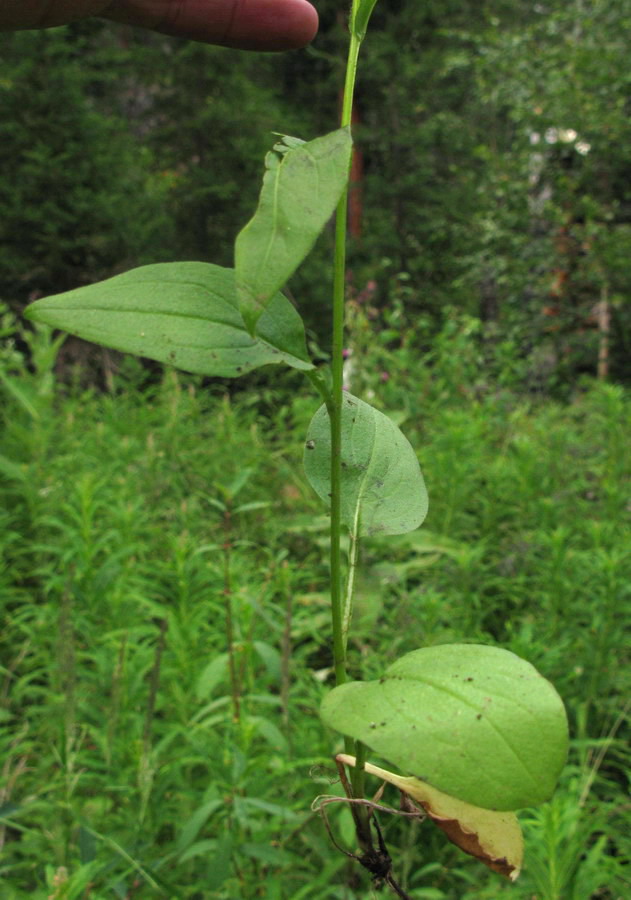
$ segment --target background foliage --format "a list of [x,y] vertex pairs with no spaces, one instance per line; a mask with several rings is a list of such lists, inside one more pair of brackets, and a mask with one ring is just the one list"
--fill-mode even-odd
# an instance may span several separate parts
[[[55,371],[58,345],[44,328],[26,333],[15,316],[31,298],[88,283],[140,263],[187,258],[230,264],[233,237],[254,209],[263,157],[277,131],[309,138],[333,128],[341,81],[345,26],[336,1],[320,0],[322,30],[312,50],[275,57],[239,54],[93,23],[44,33],[0,35],[0,300],[0,548],[0,880],[8,898],[360,898],[369,892],[361,871],[332,848],[311,803],[317,793],[341,792],[330,776],[331,735],[323,734],[316,710],[331,681],[322,508],[299,477],[302,438],[317,403],[298,390],[293,374],[258,373],[228,388],[88,350],[102,371],[99,382],[66,351]],[[589,4],[389,3],[376,5],[359,84],[356,125],[362,176],[356,185],[349,293],[347,387],[393,416],[419,451],[430,494],[430,516],[420,532],[367,545],[357,605],[353,676],[373,678],[396,656],[418,646],[465,639],[498,643],[526,657],[554,682],[568,705],[574,744],[561,789],[549,805],[524,813],[528,865],[518,885],[506,886],[433,834],[429,826],[385,826],[398,877],[414,898],[613,900],[626,896],[628,769],[624,620],[629,616],[629,286],[629,78],[624,45],[631,13],[627,0],[602,0]],[[309,322],[313,347],[325,357],[329,285],[323,268],[332,236],[327,233],[290,286]],[[611,310],[610,384],[593,383],[598,352],[595,306],[605,298]],[[331,819],[341,838],[352,842],[350,816],[341,809]]]
[[[301,441],[316,402],[296,389],[295,375],[231,398],[220,385],[169,372],[151,388],[136,360],[125,360],[107,393],[53,383],[50,336],[43,328],[29,339],[36,371],[19,368],[19,355],[5,341],[0,466],[3,566],[0,572],[2,765],[0,804],[0,874],[8,900],[30,897],[330,898],[364,898],[368,889],[360,872],[331,846],[311,804],[316,794],[341,792],[330,767],[331,735],[324,733],[316,710],[332,679],[328,631],[326,516],[300,476]],[[509,887],[434,834],[431,827],[388,822],[385,831],[398,876],[414,898],[561,898],[617,900],[626,894],[628,748],[622,731],[628,712],[628,647],[622,626],[630,605],[628,395],[621,387],[587,383],[569,404],[528,400],[511,390],[483,383],[476,336],[467,320],[453,319],[426,360],[410,349],[384,347],[385,323],[357,316],[350,335],[365,346],[365,367],[346,372],[353,389],[400,419],[420,455],[431,498],[428,520],[419,532],[366,544],[353,628],[352,677],[375,678],[394,657],[420,646],[464,640],[498,643],[529,660],[558,687],[567,705],[574,740],[560,790],[550,804],[524,814],[528,862],[520,883]],[[331,814],[340,839],[353,840],[347,811]]]
[[[526,388],[562,391],[578,373],[596,371],[598,304],[605,298],[610,310],[610,370],[616,378],[629,378],[630,132],[628,109],[629,79],[625,39],[631,14],[627,0],[600,0],[591,4],[433,3],[392,2],[376,4],[359,78],[355,131],[359,149],[349,278],[358,292],[371,283],[377,307],[389,306],[393,290],[405,289],[406,307],[428,324],[427,338],[443,328],[447,306],[456,308],[483,321],[480,340],[510,339],[522,364],[521,381]],[[263,153],[273,142],[272,132],[283,132],[309,139],[332,129],[341,86],[346,35],[338,0],[320,0],[321,31],[312,49],[280,55],[242,54],[92,22],[50,32],[0,35],[0,238],[0,296],[15,309],[29,297],[61,291],[141,263],[175,259],[200,259],[230,265],[233,239],[254,208]],[[321,343],[330,287],[320,273],[330,242],[330,233],[291,285]]]

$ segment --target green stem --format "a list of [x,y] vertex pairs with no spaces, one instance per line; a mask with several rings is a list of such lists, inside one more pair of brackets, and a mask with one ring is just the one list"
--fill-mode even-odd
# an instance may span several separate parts
[[[341,537],[341,438],[343,387],[343,359],[347,214],[348,185],[339,202],[336,213],[333,300],[332,373],[331,403],[328,408],[331,432],[331,515],[330,548],[331,599],[334,664],[336,684],[340,685],[347,680],[342,588]],[[341,121],[341,127],[351,127],[353,97],[360,43],[356,35],[351,34],[347,65]],[[353,0],[352,20],[358,0]]]
[[306,377],[309,379],[316,390],[320,395],[330,415],[332,400],[331,392],[324,377],[319,371],[314,369],[305,373]]
[[347,648],[348,634],[352,617],[355,576],[357,569],[359,554],[360,539],[359,538],[359,521],[358,516],[353,531],[350,535],[349,557],[348,572],[343,609],[343,619],[342,623],[344,647]]
[[354,797],[364,797],[365,791],[365,773],[366,747],[362,742],[356,741],[354,746],[355,752],[356,762],[355,766],[351,768],[351,781]]
[[232,536],[232,519],[230,501],[228,501],[223,514],[224,541],[223,546],[224,576],[224,586],[226,639],[228,648],[228,658],[232,703],[232,721],[237,726],[240,721],[240,681],[237,668],[233,618],[231,564]]

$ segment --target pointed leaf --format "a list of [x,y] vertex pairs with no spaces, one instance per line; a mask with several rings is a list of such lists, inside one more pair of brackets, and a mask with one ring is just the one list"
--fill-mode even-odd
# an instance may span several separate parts
[[41,417],[37,407],[33,389],[29,390],[25,390],[15,378],[9,378],[0,369],[0,383],[19,405],[32,419],[37,420]]
[[352,142],[349,129],[345,128],[306,143],[287,137],[266,156],[266,170],[256,213],[237,237],[235,245],[235,266],[240,308],[249,331],[253,334],[256,323],[277,291],[283,286],[312,248],[318,236],[333,213],[348,180]]
[[255,338],[248,334],[238,309],[233,270],[205,263],[188,262],[151,265],[135,269],[102,282],[37,301],[26,310],[27,317],[115,349],[140,355],[199,374],[227,377],[236,377],[262,365],[280,362],[301,370],[314,368],[308,358],[302,321],[290,302],[279,293],[274,296],[260,321]]
[[222,653],[213,658],[204,668],[198,677],[195,688],[195,695],[197,700],[201,700],[210,697],[216,686],[229,677],[229,657],[227,653]]
[[[450,840],[465,852],[475,857],[493,870],[515,882],[520,872],[523,858],[523,837],[520,825],[514,812],[509,811],[499,812],[482,808],[466,803],[438,790],[416,778],[400,776],[366,762],[365,771],[395,786],[422,806],[428,815]],[[355,757],[340,753],[336,758],[344,764],[355,766]]]
[[377,0],[361,0],[357,8],[352,24],[352,28],[353,32],[359,40],[363,40],[366,32],[369,20]]
[[8,479],[23,481],[27,481],[26,468],[24,468],[18,463],[5,456],[0,454],[0,475],[1,475]]
[[[398,427],[386,416],[361,400],[345,392],[343,399],[342,420],[342,520],[353,535],[399,534],[411,531],[419,526],[427,515],[428,503],[427,493],[419,464],[413,449]],[[330,498],[330,470],[331,448],[329,418],[326,408],[321,406],[309,426],[304,455],[304,465],[308,480],[320,497],[328,503]]]
[[456,644],[425,648],[408,653],[389,667],[379,681],[346,683],[334,689],[324,700],[320,714],[327,725],[366,744],[400,769],[465,802],[490,809],[513,810],[543,802],[551,796],[567,754],[568,732],[564,707],[555,689],[528,663],[506,650],[479,645]]

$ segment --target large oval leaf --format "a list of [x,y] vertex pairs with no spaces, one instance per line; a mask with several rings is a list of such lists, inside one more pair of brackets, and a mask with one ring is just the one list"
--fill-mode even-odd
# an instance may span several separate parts
[[563,704],[553,687],[530,664],[504,649],[471,644],[437,646],[414,651],[395,662],[378,681],[346,683],[334,689],[324,700],[321,711],[324,722],[341,733],[361,741],[396,766],[448,794],[473,805],[496,810],[513,810],[545,801],[551,796],[567,754],[568,732]]
[[[523,837],[519,821],[513,811],[498,811],[481,808],[457,799],[414,777],[404,777],[366,762],[365,767],[366,772],[392,784],[421,805],[429,817],[446,835],[450,840],[465,852],[473,856],[495,871],[515,881],[519,875],[523,860]],[[340,753],[335,759],[347,765],[354,766],[356,762],[355,757]]]
[[256,212],[237,237],[235,244],[235,265],[240,308],[249,331],[253,334],[256,323],[275,293],[282,287],[312,248],[317,238],[334,211],[348,180],[352,142],[349,128],[344,128],[306,143],[286,136],[266,157],[266,170]]
[[265,364],[282,363],[304,371],[313,368],[307,353],[302,320],[289,301],[280,294],[276,294],[258,325],[256,337],[249,336],[239,311],[233,270],[206,263],[185,262],[149,265],[135,269],[102,282],[36,301],[26,311],[27,317],[112,348],[150,358],[195,373],[213,376],[236,377]]
[[[400,534],[414,530],[421,524],[427,514],[428,504],[427,493],[417,458],[412,447],[397,426],[386,416],[368,404],[345,392],[343,397],[342,420],[342,520],[353,535]],[[310,423],[305,447],[304,462],[307,478],[314,489],[325,502],[330,502],[331,444],[329,418],[326,408],[322,405]]]

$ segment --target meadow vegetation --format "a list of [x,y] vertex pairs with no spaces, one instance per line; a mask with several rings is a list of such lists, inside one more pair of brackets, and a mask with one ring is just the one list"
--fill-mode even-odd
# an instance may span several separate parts
[[[360,900],[375,895],[367,874],[331,844],[314,799],[343,793],[330,755],[343,741],[324,728],[317,710],[332,685],[327,512],[302,475],[303,439],[319,402],[295,373],[261,370],[231,382],[191,376],[54,336],[45,326],[20,324],[26,303],[149,263],[183,258],[232,264],[233,239],[255,206],[261,163],[273,131],[308,138],[331,129],[340,95],[348,33],[339,0],[319,0],[320,35],[311,49],[278,57],[240,54],[90,21],[51,31],[0,35],[0,882],[0,900],[238,900]],[[595,4],[377,3],[355,98],[348,265],[339,268],[348,296],[344,386],[400,424],[420,458],[431,501],[423,528],[397,537],[365,539],[350,641],[349,676],[374,679],[398,656],[419,647],[477,641],[513,650],[553,682],[568,708],[572,748],[558,789],[548,804],[519,812],[526,836],[526,863],[517,884],[509,884],[449,844],[430,823],[380,816],[398,882],[413,900],[620,900],[629,897],[628,619],[631,606],[630,379],[631,123],[628,113],[628,4],[607,0]],[[305,314],[311,356],[323,365],[330,360],[330,283],[325,273],[334,233],[328,225],[312,256],[288,284],[288,295]],[[346,848],[357,849],[352,817],[342,802],[327,807],[332,829]],[[382,800],[396,807],[399,797],[388,787]]]
[[[0,356],[0,541],[0,661],[0,896],[5,900],[60,898],[270,898],[274,900],[358,900],[373,895],[366,875],[332,846],[312,802],[320,794],[341,794],[329,753],[335,737],[324,732],[317,711],[332,682],[326,560],[327,516],[301,475],[302,439],[316,404],[294,374],[249,376],[247,394],[240,386],[144,367],[134,358],[117,359],[107,390],[95,390],[67,370],[62,381],[52,374],[57,345],[43,326],[20,338],[30,348],[28,365],[15,348],[16,322],[6,314]],[[347,386],[401,423],[419,455],[430,494],[430,511],[424,528],[401,537],[366,541],[352,634],[354,677],[373,678],[398,655],[416,647],[465,640],[500,644],[532,662],[557,687],[567,706],[572,737],[570,758],[554,799],[538,809],[519,813],[526,832],[526,867],[517,885],[509,885],[444,841],[430,824],[382,820],[401,885],[417,900],[479,900],[508,896],[518,900],[619,900],[628,895],[628,750],[623,737],[630,693],[624,630],[631,603],[630,393],[622,386],[587,380],[574,384],[565,403],[524,388],[509,347],[484,341],[479,321],[453,312],[428,352],[423,331],[394,301],[381,319],[358,303],[350,308]],[[338,833],[353,843],[352,819],[342,803],[330,815]]]

